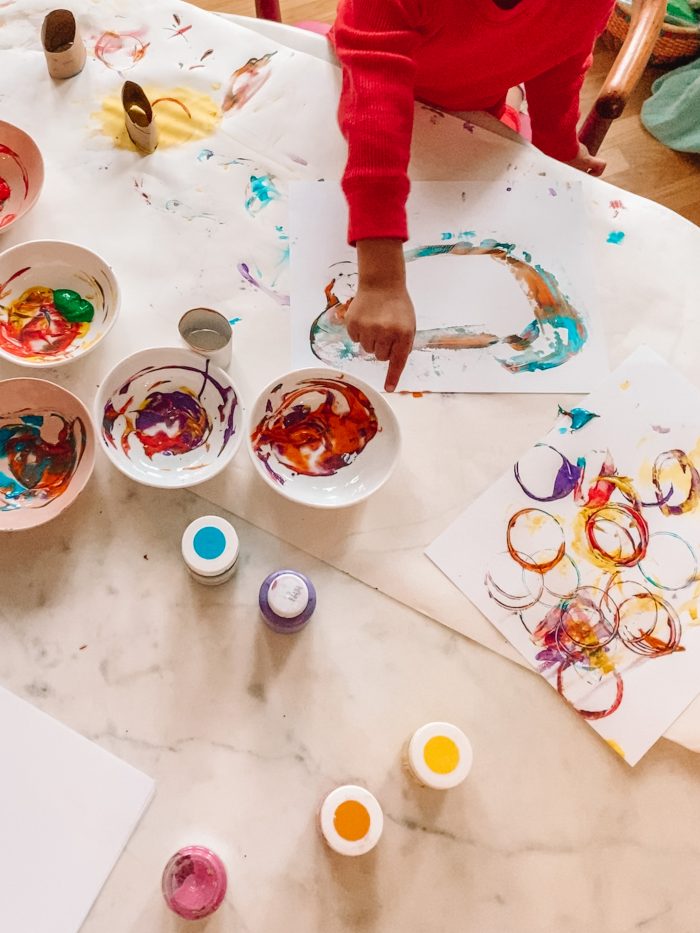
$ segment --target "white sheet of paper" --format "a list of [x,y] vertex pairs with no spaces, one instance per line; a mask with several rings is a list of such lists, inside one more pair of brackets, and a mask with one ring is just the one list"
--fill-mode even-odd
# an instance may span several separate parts
[[[544,178],[521,180],[515,186],[506,178],[496,182],[422,182],[414,183],[407,207],[411,237],[405,248],[408,287],[416,310],[418,334],[398,389],[410,391],[489,392],[588,392],[608,371],[605,345],[597,313],[598,304],[584,200],[580,184],[555,185]],[[325,365],[353,373],[381,390],[387,366],[364,353],[349,339],[341,318],[357,287],[356,254],[346,243],[347,207],[338,183],[291,183],[290,189],[292,353],[295,366]]]
[[77,933],[155,792],[153,780],[4,689],[0,687],[0,733],[4,758],[0,770],[0,824],[2,828],[2,846],[0,850],[0,876],[3,880],[2,929],[16,933]]
[[[541,442],[518,461],[519,485],[514,469],[498,479],[425,552],[537,670],[579,710],[607,715],[583,717],[631,764],[635,764],[700,692],[700,626],[698,622],[700,531],[700,392],[652,351],[643,348],[636,352],[579,406],[599,416],[572,432],[572,419],[564,414]],[[601,485],[597,501],[590,498],[592,483],[600,476],[605,451],[615,465],[615,484]],[[677,650],[651,656],[650,647],[677,644]],[[690,458],[682,467],[678,451]],[[688,509],[673,514],[688,499]],[[565,549],[557,564],[546,568]],[[541,501],[557,492],[555,501]],[[571,488],[579,476],[580,490]],[[656,465],[657,484],[651,480]]]

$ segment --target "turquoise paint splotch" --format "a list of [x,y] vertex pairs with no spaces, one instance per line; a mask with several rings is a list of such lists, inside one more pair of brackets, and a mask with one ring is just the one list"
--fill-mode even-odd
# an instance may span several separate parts
[[266,174],[259,176],[251,175],[246,191],[247,196],[245,203],[245,207],[247,211],[251,216],[255,216],[266,206],[273,201],[281,198],[281,194],[275,185],[271,175]]
[[228,323],[232,326],[233,326],[238,323],[242,320],[240,317],[233,317],[235,318],[228,319]]
[[197,161],[204,162],[202,161],[207,161],[212,158],[214,154],[211,149],[204,148],[197,154]]
[[626,234],[622,231],[613,231],[609,233],[607,239],[607,243],[617,245],[623,242]]
[[[558,414],[562,416],[570,418],[570,432],[576,432],[582,428],[594,419],[599,417],[599,415],[586,409],[576,407],[570,410],[566,410],[558,405]],[[567,428],[560,428],[559,433],[566,433]]]

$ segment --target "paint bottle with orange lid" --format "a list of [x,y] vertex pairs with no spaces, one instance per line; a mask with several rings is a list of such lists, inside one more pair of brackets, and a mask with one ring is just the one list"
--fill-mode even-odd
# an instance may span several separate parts
[[420,727],[412,736],[406,748],[405,763],[408,771],[415,780],[423,786],[439,790],[447,790],[457,786],[465,780],[471,770],[473,759],[473,751],[470,741],[462,731],[454,725],[443,722],[433,722]]
[[367,853],[375,847],[381,837],[383,829],[383,813],[380,805],[374,796],[365,788],[355,785],[344,785],[331,792],[323,801],[319,815],[320,829],[326,843],[331,849],[339,854],[349,856],[359,856]]

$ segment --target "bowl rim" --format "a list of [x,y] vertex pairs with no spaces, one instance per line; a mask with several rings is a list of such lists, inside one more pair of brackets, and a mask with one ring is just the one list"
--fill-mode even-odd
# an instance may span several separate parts
[[[90,462],[83,481],[70,502],[64,502],[55,514],[49,517],[45,517],[33,524],[22,528],[3,528],[0,524],[0,534],[13,534],[31,530],[56,519],[67,509],[75,503],[87,485],[93,474],[96,460],[97,432],[92,415],[86,404],[74,393],[68,389],[50,380],[27,376],[17,376],[4,379],[0,379],[0,388],[8,383],[18,382],[39,384],[43,386],[49,385],[61,394],[69,396],[84,415],[88,434],[88,442],[86,442],[86,452],[89,452]],[[45,514],[41,509],[37,509],[33,512]],[[63,496],[56,500],[52,500],[60,502]]]
[[[208,358],[184,347],[176,345],[167,346],[161,345],[142,348],[124,357],[114,365],[102,379],[96,391],[93,404],[93,415],[95,423],[96,445],[100,447],[109,460],[121,473],[139,484],[152,488],[177,490],[194,487],[212,479],[229,466],[241,446],[246,425],[246,409],[239,390],[229,373],[216,365]],[[165,484],[137,476],[118,460],[114,458],[110,447],[105,440],[102,432],[103,408],[100,399],[108,382],[113,381],[115,374],[120,367],[130,361],[160,351],[182,353],[189,359],[201,363],[209,361],[210,365],[209,372],[223,375],[234,392],[237,400],[237,408],[240,412],[240,428],[230,440],[226,451],[226,455],[214,471],[203,477],[192,474],[193,478],[186,483],[180,483],[173,485]]]
[[0,358],[25,368],[38,370],[61,367],[70,365],[94,351],[102,342],[112,330],[120,313],[121,303],[121,290],[115,273],[111,265],[106,261],[102,255],[80,243],[56,239],[35,239],[21,242],[4,250],[0,250],[0,263],[9,255],[30,246],[59,245],[73,249],[77,249],[89,254],[103,266],[112,282],[115,297],[113,314],[107,321],[101,334],[88,348],[67,359],[35,362],[22,359],[9,353],[0,346]]
[[3,128],[7,128],[23,137],[23,141],[29,148],[34,150],[35,155],[38,156],[39,166],[39,180],[33,197],[20,213],[4,227],[0,228],[0,236],[11,228],[32,210],[39,198],[45,182],[45,162],[41,151],[35,139],[25,130],[21,127],[8,121],[0,119],[0,135],[3,131]]
[[[375,389],[363,380],[349,373],[326,367],[304,367],[286,372],[269,382],[257,396],[250,409],[248,429],[246,435],[246,446],[256,472],[268,485],[284,498],[302,506],[329,511],[344,508],[350,508],[365,501],[381,489],[392,476],[399,461],[403,442],[399,420],[393,408],[381,392]],[[302,379],[314,375],[329,378],[339,378],[355,386],[365,393],[374,407],[382,409],[382,416],[392,424],[396,438],[393,454],[385,474],[375,487],[349,502],[338,503],[320,502],[310,502],[291,495],[284,485],[275,482],[269,475],[254,450],[251,439],[253,430],[258,426],[254,423],[256,409],[276,385],[290,378]]]

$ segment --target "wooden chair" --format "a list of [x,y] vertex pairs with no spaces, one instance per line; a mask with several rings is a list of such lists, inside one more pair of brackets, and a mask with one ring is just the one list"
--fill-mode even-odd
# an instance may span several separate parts
[[646,68],[662,26],[666,12],[666,0],[632,0],[631,20],[628,33],[596,100],[581,129],[580,138],[592,155],[597,153],[612,122],[620,116]]
[[259,18],[267,19],[281,22],[281,14],[279,0],[255,0],[256,16]]
[[[595,102],[581,129],[580,138],[592,154],[597,153],[612,122],[622,114],[629,98],[639,81],[647,65],[655,43],[660,33],[666,11],[666,0],[632,0],[632,13],[628,34]],[[280,0],[255,0],[256,16],[281,22]]]

